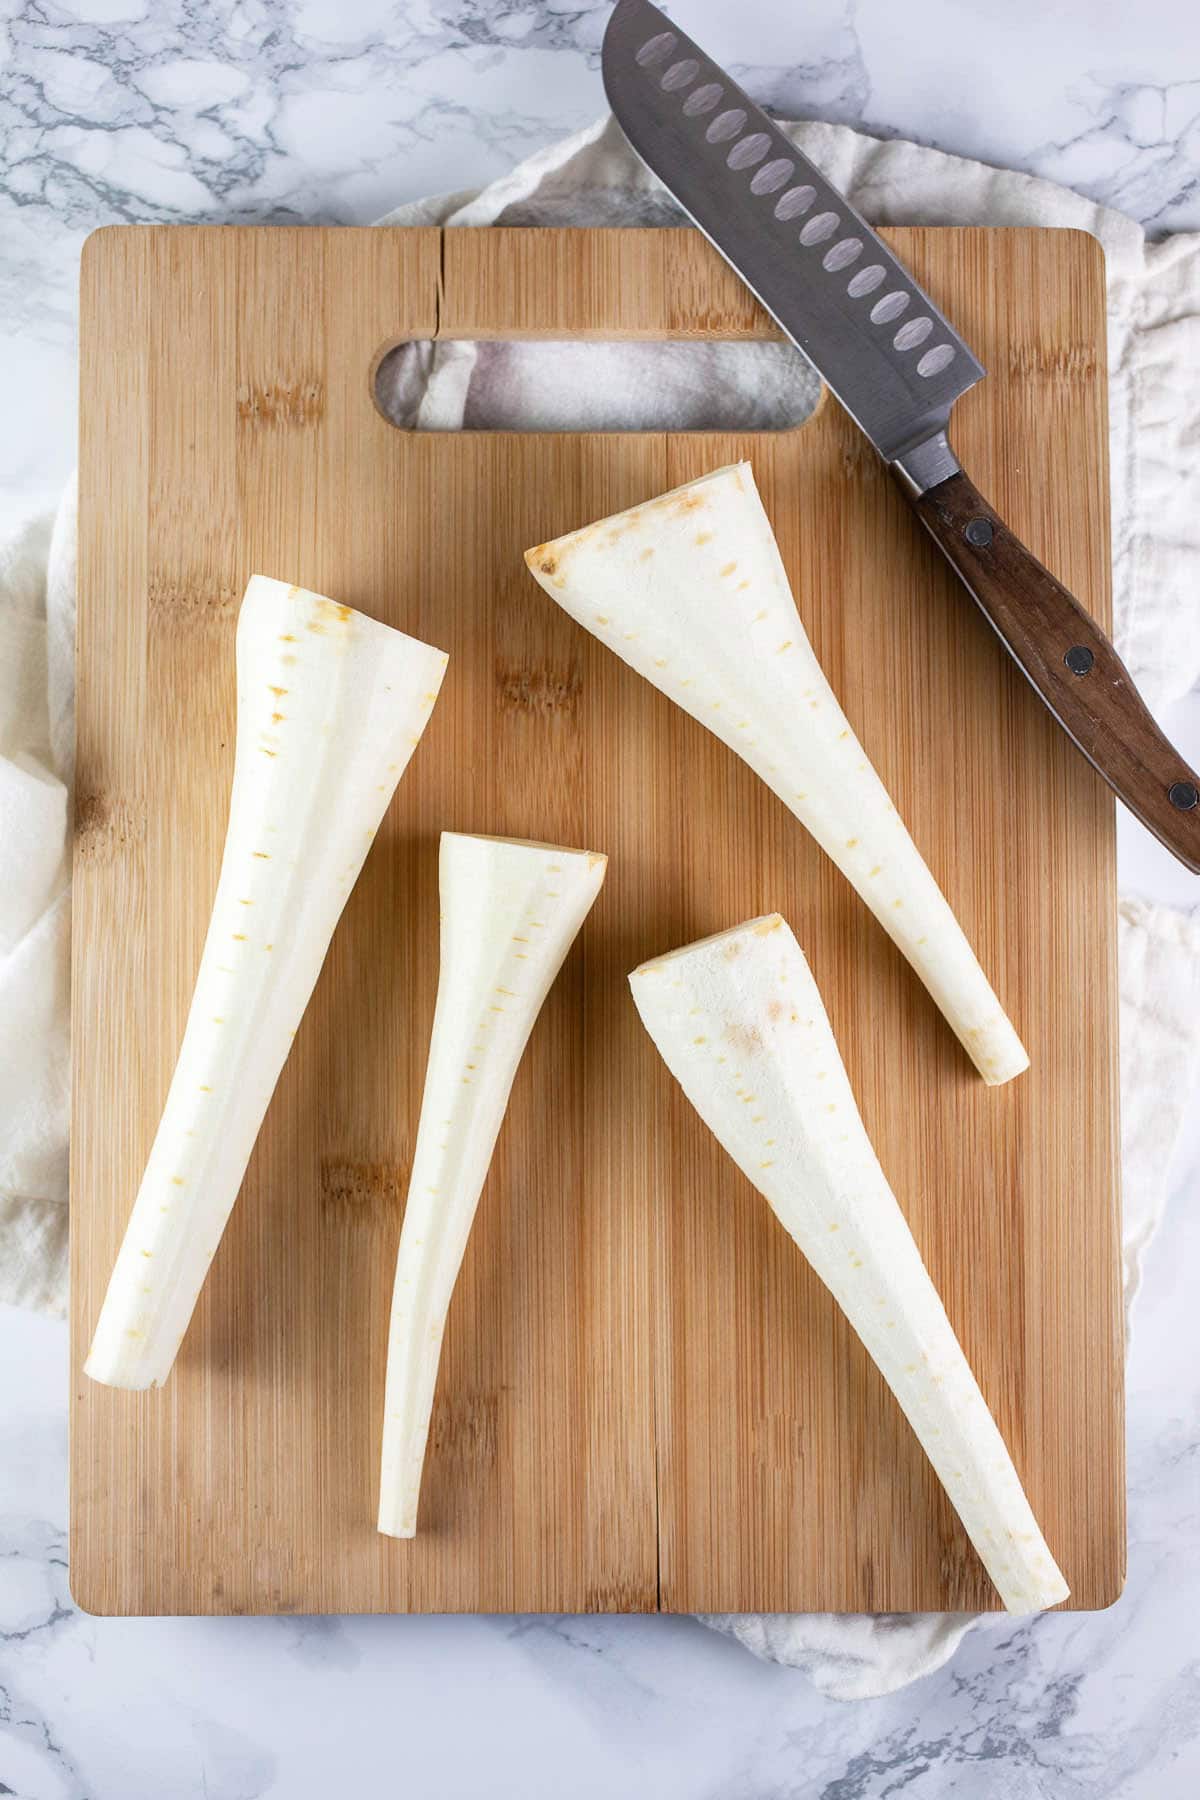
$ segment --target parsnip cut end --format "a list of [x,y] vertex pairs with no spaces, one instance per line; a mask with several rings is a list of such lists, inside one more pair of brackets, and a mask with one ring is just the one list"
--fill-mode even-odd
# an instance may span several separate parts
[[769,1204],[849,1319],[902,1407],[1008,1611],[1038,1611],[1066,1599],[1069,1590],[1049,1551],[1009,1456],[869,1141],[816,986],[795,938],[779,915],[767,915],[646,963],[629,977],[636,1007],[663,1060],[707,1125]]
[[226,840],[211,918],[174,1076],[84,1367],[91,1380],[136,1391],[166,1380],[240,1186],[259,1128],[345,901],[388,803],[427,722],[446,667],[446,654],[318,594],[256,574],[246,588],[236,632],[237,718],[235,762]]
[[772,788],[839,867],[912,965],[987,1083],[1004,1083],[1028,1066],[1028,1058],[948,904],[912,840],[820,668],[801,622],[776,542],[748,465],[741,462],[526,552],[530,570],[555,603],[731,748]]
[[440,850],[441,966],[423,1100],[397,1261],[388,1345],[378,1529],[391,1537],[414,1536],[442,1340],[450,1301],[521,1055],[547,993],[605,878],[607,857],[558,845],[444,832]]

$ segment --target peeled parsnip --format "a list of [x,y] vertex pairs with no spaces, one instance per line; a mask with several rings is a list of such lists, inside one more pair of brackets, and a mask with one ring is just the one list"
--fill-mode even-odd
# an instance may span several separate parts
[[1028,1067],[1028,1058],[960,927],[839,706],[807,639],[749,464],[725,468],[659,498],[526,552],[526,562],[539,583],[570,615],[738,753],[800,820],[850,881],[920,976],[986,1082],[1002,1084]]
[[1070,1592],[1039,1529],[1012,1463],[865,1130],[818,991],[797,941],[780,916],[760,918],[641,966],[629,979],[644,1024],[670,1070],[701,1117],[768,1203],[839,1304],[899,1401],[1008,1611],[1022,1613],[1054,1606]]
[[603,882],[607,859],[603,855],[541,844],[443,833],[440,852],[441,966],[424,1093],[398,1255],[389,1334],[378,1529],[389,1536],[412,1537],[416,1529],[419,1493],[444,1328],[450,1301],[521,1055],[550,987]]
[[143,1389],[166,1380],[239,1189],[271,1095],[321,968],[332,934],[394,789],[429,719],[447,664],[446,654],[322,596],[256,575],[248,583],[236,628],[237,738],[227,834],[213,909],[181,1048],[163,1113],[84,1366],[92,1379],[120,1388]]

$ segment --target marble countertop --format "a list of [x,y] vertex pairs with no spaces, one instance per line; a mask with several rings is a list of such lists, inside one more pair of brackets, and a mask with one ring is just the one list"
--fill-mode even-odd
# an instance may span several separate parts
[[[974,1800],[1185,1800],[1200,1790],[1196,1424],[1200,1408],[1200,1319],[1185,1270],[1200,1267],[1200,1127],[1194,1123],[1138,1306],[1129,1372],[1130,1576],[1125,1598],[1108,1613],[991,1624],[971,1635],[949,1667],[891,1698],[845,1706],[820,1697],[800,1673],[763,1664],[689,1620],[629,1618],[97,1620],[73,1609],[65,1568],[66,1336],[63,1325],[0,1309],[0,1790],[27,1800],[299,1800],[343,1794],[688,1800],[864,1800],[965,1795]],[[74,464],[74,314],[79,244],[95,225],[115,221],[366,221],[418,194],[474,186],[603,111],[597,52],[609,7],[591,0],[218,0],[0,0],[0,383],[7,429],[0,433],[0,514],[54,499]],[[1055,0],[813,0],[796,10],[772,0],[678,0],[677,14],[777,112],[849,123],[1049,176],[1134,215],[1156,232],[1200,228],[1200,41],[1192,0]],[[1195,901],[1193,884],[1127,819],[1120,828],[1122,882],[1155,898]],[[1167,721],[1200,759],[1200,701]]]

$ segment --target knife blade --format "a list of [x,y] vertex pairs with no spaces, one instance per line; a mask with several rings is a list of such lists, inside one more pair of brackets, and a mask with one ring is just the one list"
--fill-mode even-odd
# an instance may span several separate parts
[[603,39],[602,72],[609,103],[631,146],[762,303],[894,471],[924,525],[1047,707],[1130,809],[1191,871],[1200,872],[1200,780],[1160,731],[1112,645],[1086,609],[1026,549],[969,481],[949,443],[952,404],[987,374],[982,364],[893,252],[770,117],[651,0],[619,0]]

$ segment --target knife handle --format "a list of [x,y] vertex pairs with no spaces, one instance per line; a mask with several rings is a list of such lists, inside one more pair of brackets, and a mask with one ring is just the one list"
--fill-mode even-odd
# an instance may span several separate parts
[[910,500],[922,522],[1049,710],[1126,805],[1188,869],[1200,874],[1200,780],[1157,726],[1111,642],[1068,590],[1051,575],[1008,528],[961,470]]

